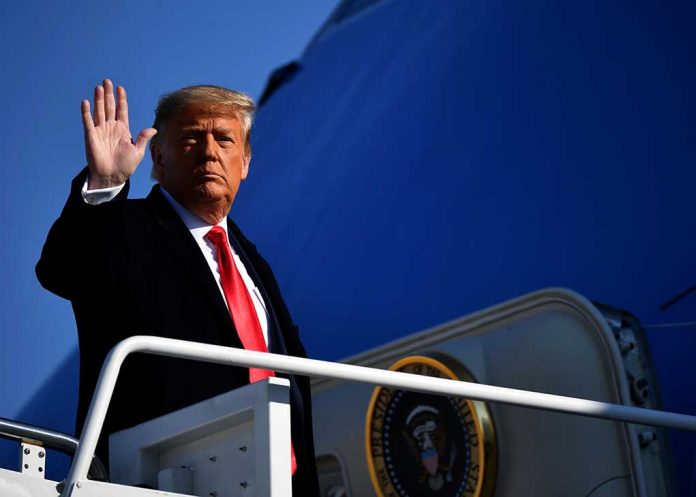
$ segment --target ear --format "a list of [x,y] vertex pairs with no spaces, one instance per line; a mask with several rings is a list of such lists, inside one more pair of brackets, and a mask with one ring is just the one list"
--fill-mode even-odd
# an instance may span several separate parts
[[247,152],[245,152],[243,159],[243,161],[241,173],[241,179],[244,180],[247,178],[249,170],[249,166],[251,158],[251,154]]
[[153,166],[152,171],[152,177],[159,182],[162,179],[164,171],[164,165],[160,147],[158,143],[152,143],[150,147],[151,157]]

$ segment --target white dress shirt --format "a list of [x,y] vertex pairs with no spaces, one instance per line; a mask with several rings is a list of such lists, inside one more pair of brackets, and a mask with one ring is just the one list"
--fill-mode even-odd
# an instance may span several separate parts
[[[204,237],[213,226],[200,219],[184,207],[169,194],[165,189],[161,187],[161,192],[183,221],[199,247],[216,281],[224,302],[227,304],[221,284],[220,274],[218,268],[216,248]],[[268,344],[268,321],[269,317],[264,300],[234,248],[230,246],[234,262],[243,280],[252,299],[266,344]],[[109,201],[116,197],[124,185],[102,189],[88,190],[88,180],[85,180],[82,190],[82,197],[86,203],[94,205]],[[217,224],[228,234],[227,217],[225,217]]]

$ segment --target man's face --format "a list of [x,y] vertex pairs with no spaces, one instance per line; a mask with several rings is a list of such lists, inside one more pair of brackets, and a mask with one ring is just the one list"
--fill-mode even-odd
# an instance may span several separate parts
[[153,159],[155,176],[163,187],[183,205],[194,213],[205,219],[211,216],[201,214],[211,211],[218,213],[223,217],[229,212],[241,182],[247,177],[250,157],[245,149],[245,138],[243,125],[229,110],[208,105],[190,104],[166,124],[165,135],[161,141],[153,146]]

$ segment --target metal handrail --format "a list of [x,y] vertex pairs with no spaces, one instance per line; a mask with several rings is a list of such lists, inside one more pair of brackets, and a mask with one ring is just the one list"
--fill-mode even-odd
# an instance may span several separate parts
[[121,365],[127,356],[135,352],[190,359],[213,363],[273,370],[287,373],[322,377],[440,395],[446,395],[568,413],[591,417],[696,431],[696,416],[666,412],[583,399],[425,376],[353,365],[314,360],[151,336],[135,336],[121,342],[111,350],[103,366],[84,426],[80,443],[66,482],[66,497],[70,495],[75,484],[85,478],[90,458],[94,453]]
[[[56,450],[70,456],[74,456],[79,446],[79,439],[65,433],[45,428],[0,417],[0,438],[4,438],[22,443],[29,443],[47,448]],[[97,455],[94,454],[88,473],[89,479],[104,481],[108,479],[108,474],[103,464]]]

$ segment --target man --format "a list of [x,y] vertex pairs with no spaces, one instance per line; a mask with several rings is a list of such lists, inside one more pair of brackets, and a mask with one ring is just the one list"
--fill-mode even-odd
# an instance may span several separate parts
[[[73,181],[69,199],[50,232],[36,270],[42,286],[71,301],[77,323],[81,361],[77,432],[81,429],[105,355],[117,343],[131,335],[144,334],[300,356],[306,355],[292,320],[284,304],[270,268],[228,216],[241,182],[247,177],[251,155],[250,132],[254,108],[253,100],[239,92],[215,86],[186,87],[160,98],[153,127],[141,131],[134,142],[129,131],[127,97],[121,86],[114,97],[112,81],[106,80],[94,90],[94,118],[87,100],[81,103],[88,166]],[[96,453],[108,460],[107,435],[273,374],[260,370],[230,367],[148,355],[127,359],[118,382]],[[287,375],[291,383],[292,441],[297,468],[293,475],[293,495],[318,495],[311,422],[311,403],[308,378]],[[141,162],[149,140],[155,178],[158,182],[146,199],[127,200],[128,180]]]

